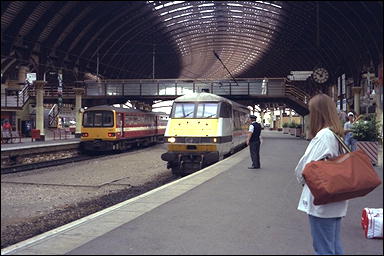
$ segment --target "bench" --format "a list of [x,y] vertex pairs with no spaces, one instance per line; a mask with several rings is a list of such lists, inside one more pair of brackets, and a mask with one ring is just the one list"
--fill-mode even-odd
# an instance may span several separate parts
[[18,138],[20,140],[17,142],[21,143],[22,134],[18,131],[10,131],[12,132],[6,131],[2,131],[1,136],[1,143],[16,143]]

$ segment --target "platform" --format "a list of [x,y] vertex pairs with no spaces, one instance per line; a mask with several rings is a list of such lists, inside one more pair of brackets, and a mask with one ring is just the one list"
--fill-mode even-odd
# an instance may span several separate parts
[[[275,131],[262,131],[263,141],[261,148],[261,169],[248,169],[250,162],[249,150],[247,148],[222,161],[188,176],[106,209],[35,237],[6,248],[1,251],[1,255],[52,254],[89,255],[98,254],[102,255],[153,254],[167,255],[182,254],[219,254],[242,255],[247,254],[304,255],[313,254],[312,244],[307,214],[296,210],[302,187],[298,185],[294,173],[294,168],[308,145],[308,141]],[[350,200],[347,216],[342,220],[342,238],[345,254],[356,255],[383,255],[383,240],[366,239],[360,223],[361,214],[364,207],[377,208],[383,207],[383,184],[366,196]],[[383,179],[382,167],[374,167]]]
[[80,143],[80,138],[76,138],[58,139],[49,138],[44,141],[32,141],[31,138],[23,138],[21,139],[21,143],[7,143],[1,144],[1,152],[5,151],[23,149],[34,148],[41,147],[54,146],[68,144],[76,144]]

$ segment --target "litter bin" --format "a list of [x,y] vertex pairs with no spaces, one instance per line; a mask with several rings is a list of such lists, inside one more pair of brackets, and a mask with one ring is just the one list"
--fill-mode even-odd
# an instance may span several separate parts
[[40,138],[40,130],[38,129],[32,129],[31,134],[32,140],[34,139],[39,140]]

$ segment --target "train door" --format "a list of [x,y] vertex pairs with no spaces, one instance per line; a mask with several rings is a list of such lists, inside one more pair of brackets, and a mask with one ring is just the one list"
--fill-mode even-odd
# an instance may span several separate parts
[[160,116],[158,115],[154,115],[154,119],[155,131],[154,130],[156,136],[157,134],[158,136],[159,130],[159,120]]
[[117,116],[117,129],[118,127],[117,131],[120,132],[122,138],[123,136],[124,138],[124,113],[118,113]]

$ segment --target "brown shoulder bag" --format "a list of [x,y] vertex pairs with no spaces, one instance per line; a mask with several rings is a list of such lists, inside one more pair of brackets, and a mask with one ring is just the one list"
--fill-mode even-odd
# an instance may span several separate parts
[[339,142],[339,146],[341,145],[347,153],[339,155],[338,157],[331,159],[315,161],[308,163],[305,167],[302,174],[310,190],[314,197],[314,204],[317,205],[325,204],[364,196],[381,184],[381,180],[372,165],[371,161],[364,151],[360,150],[352,152],[340,137],[334,133]]

